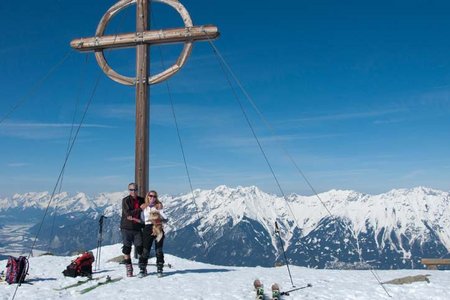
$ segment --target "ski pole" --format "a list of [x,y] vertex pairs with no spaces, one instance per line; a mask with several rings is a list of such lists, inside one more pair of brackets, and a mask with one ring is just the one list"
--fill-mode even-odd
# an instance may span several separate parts
[[103,223],[104,219],[106,218],[108,218],[103,215],[100,217],[99,224],[99,235],[97,247],[97,258],[95,268],[95,270],[99,270],[100,268],[100,263],[101,249],[102,241]]
[[95,261],[95,270],[99,269],[98,268],[98,262],[100,253],[99,252],[100,246],[100,242],[101,236],[100,238],[101,233],[101,229],[102,225],[101,222],[102,218],[100,216],[99,225],[99,230],[97,242],[97,247]]
[[280,231],[277,223],[275,220],[275,231],[277,234],[278,235],[282,250],[283,250],[284,259],[287,267],[288,272],[292,286],[293,287],[295,287],[291,274],[289,266],[287,259],[287,257],[284,248],[283,242],[281,238]]
[[300,287],[296,288],[286,291],[280,293],[280,295],[284,295],[289,296],[289,293],[295,291],[307,288],[312,287],[312,284],[308,283],[307,285]]

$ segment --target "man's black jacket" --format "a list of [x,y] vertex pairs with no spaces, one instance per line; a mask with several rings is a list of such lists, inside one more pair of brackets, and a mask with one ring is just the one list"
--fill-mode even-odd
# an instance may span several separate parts
[[[141,230],[142,226],[143,225],[132,220],[128,220],[127,217],[130,216],[134,217],[139,219],[141,211],[142,211],[140,207],[136,209],[134,207],[133,202],[134,200],[132,196],[128,195],[127,197],[123,198],[122,203],[122,213],[120,229],[135,230]],[[144,198],[138,196],[137,198],[138,200],[139,206],[144,203]]]

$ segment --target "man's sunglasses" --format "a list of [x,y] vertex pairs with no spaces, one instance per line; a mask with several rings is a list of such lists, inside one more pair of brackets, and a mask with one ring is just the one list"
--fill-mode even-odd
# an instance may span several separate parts
[[139,189],[129,189],[129,191],[137,191]]

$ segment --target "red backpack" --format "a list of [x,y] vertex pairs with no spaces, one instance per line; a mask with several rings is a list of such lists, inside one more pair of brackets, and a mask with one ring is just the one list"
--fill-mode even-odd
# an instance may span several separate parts
[[24,282],[25,278],[28,273],[29,265],[28,259],[24,256],[20,256],[17,258],[10,256],[8,259],[6,267],[6,282],[10,284],[16,283],[20,284]]
[[83,276],[91,277],[92,275],[92,264],[95,260],[92,252],[88,251],[90,252],[85,252],[83,253],[74,260],[71,263],[62,273],[66,276],[72,277]]

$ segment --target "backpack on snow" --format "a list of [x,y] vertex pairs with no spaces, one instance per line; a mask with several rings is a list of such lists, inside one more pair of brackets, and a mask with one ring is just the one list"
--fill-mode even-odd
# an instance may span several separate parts
[[28,273],[29,265],[28,259],[24,256],[19,256],[18,258],[11,256],[9,256],[6,267],[6,277],[5,279],[8,284],[18,283],[20,284],[24,282],[25,278]]
[[71,263],[62,273],[66,276],[72,277],[83,276],[91,277],[92,275],[92,264],[95,260],[93,255],[92,252],[84,252],[74,260]]

